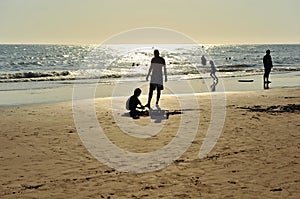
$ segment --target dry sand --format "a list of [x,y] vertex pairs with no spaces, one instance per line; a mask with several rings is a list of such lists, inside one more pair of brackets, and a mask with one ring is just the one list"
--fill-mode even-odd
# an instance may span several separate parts
[[[71,102],[24,106],[6,107],[0,107],[1,126],[0,135],[0,198],[121,198],[300,198],[300,162],[299,158],[300,146],[300,121],[299,112],[300,89],[296,88],[245,92],[227,93],[226,110],[226,119],[222,134],[214,148],[206,158],[199,159],[198,154],[210,121],[210,95],[197,95],[200,106],[200,124],[196,137],[186,152],[176,161],[165,168],[154,172],[136,174],[132,173],[120,172],[103,164],[95,159],[86,149],[82,143],[76,130],[73,118]],[[176,135],[181,115],[171,115],[168,120],[163,121],[164,126],[161,132],[152,138],[144,139],[130,137],[120,130],[112,115],[111,98],[96,99],[97,116],[101,125],[112,142],[123,149],[135,152],[149,152],[160,148],[168,143]],[[175,97],[169,96],[162,96],[161,107],[171,110],[179,109],[178,103]],[[154,121],[146,117],[134,122],[138,125],[146,125]],[[132,123],[132,119],[127,117],[128,121]],[[288,104],[297,104],[293,106]]]

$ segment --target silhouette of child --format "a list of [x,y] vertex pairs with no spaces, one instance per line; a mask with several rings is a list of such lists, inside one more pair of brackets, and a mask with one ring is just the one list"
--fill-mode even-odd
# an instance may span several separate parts
[[214,79],[212,80],[218,81],[218,78],[215,73],[216,73],[216,68],[213,61],[212,60],[210,61],[211,69],[210,76]]
[[130,110],[130,116],[134,119],[139,119],[139,116],[145,115],[145,112],[137,110],[138,109],[144,109],[145,107],[143,106],[138,98],[139,97],[141,93],[141,89],[140,88],[136,88],[134,91],[134,95],[133,95],[128,99],[127,104],[127,109]]

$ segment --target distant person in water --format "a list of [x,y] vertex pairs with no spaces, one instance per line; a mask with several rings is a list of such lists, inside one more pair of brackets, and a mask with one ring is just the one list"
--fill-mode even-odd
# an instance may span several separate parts
[[204,55],[202,55],[201,60],[202,65],[205,66],[207,62],[207,61]]
[[263,78],[264,84],[264,88],[267,89],[269,88],[269,83],[272,83],[269,80],[269,75],[271,71],[272,67],[273,69],[272,59],[270,54],[270,50],[268,50],[267,49],[266,54],[263,58],[264,70],[264,74]]
[[141,103],[138,97],[139,97],[141,93],[141,89],[137,88],[134,91],[134,93],[128,100],[126,104],[126,107],[129,111],[130,109],[130,116],[134,119],[138,119],[140,115],[141,116],[145,114],[143,111],[136,110],[139,109],[144,109],[144,107]]
[[163,71],[161,70],[164,70],[165,82],[167,82],[167,75],[165,59],[161,57],[160,58],[159,52],[158,50],[154,50],[154,58],[152,58],[151,63],[146,79],[147,82],[150,75],[151,73],[151,78],[150,82],[148,98],[148,102],[145,106],[149,108],[150,109],[151,105],[151,101],[153,94],[153,92],[156,88],[157,92],[156,104],[158,107],[159,99],[160,101],[161,90],[165,89],[164,88],[163,83]]
[[218,82],[218,79],[215,73],[216,72],[216,68],[214,63],[211,59],[210,62],[211,68],[210,75],[213,79],[214,80],[217,82]]

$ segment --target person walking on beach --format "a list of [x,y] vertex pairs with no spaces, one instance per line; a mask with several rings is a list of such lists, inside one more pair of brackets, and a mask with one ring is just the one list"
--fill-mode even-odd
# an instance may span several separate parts
[[162,90],[164,89],[163,84],[163,72],[162,70],[164,69],[165,82],[167,82],[167,75],[165,59],[161,57],[160,58],[159,52],[158,50],[154,50],[154,58],[152,58],[150,67],[147,75],[146,80],[147,82],[150,75],[151,73],[151,78],[150,82],[148,98],[148,103],[144,106],[147,107],[150,109],[151,105],[151,101],[153,94],[153,92],[156,88],[157,90],[157,94],[156,103],[157,107],[160,99],[161,91]]
[[214,81],[218,82],[218,78],[215,73],[216,72],[216,68],[214,63],[211,59],[210,61],[211,69],[210,75],[213,79]]
[[263,78],[264,84],[264,89],[268,89],[269,87],[269,83],[272,83],[269,80],[269,75],[273,66],[272,61],[271,55],[270,54],[270,50],[268,50],[267,49],[266,54],[263,58],[264,70],[264,74]]

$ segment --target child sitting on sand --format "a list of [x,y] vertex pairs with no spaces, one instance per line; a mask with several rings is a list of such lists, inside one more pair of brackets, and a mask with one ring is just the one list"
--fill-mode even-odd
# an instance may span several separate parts
[[134,119],[139,119],[139,116],[142,116],[147,114],[147,112],[145,111],[140,111],[136,109],[143,109],[146,107],[144,106],[143,106],[138,98],[139,97],[141,93],[141,89],[137,88],[134,91],[134,95],[133,95],[127,100],[126,107],[129,111],[130,109],[130,116]]

